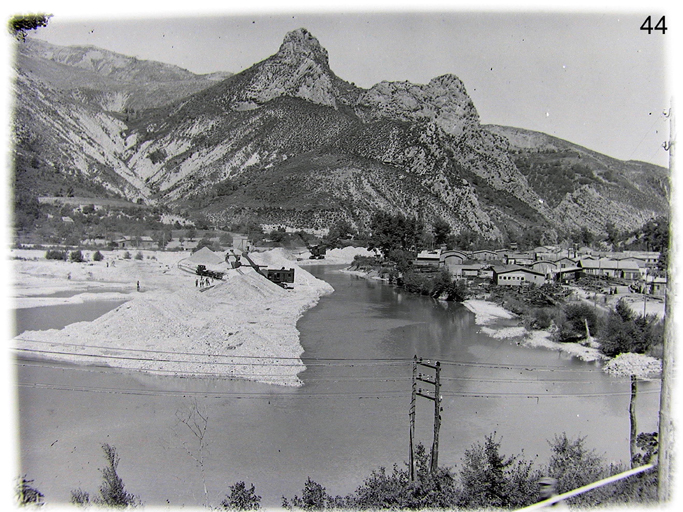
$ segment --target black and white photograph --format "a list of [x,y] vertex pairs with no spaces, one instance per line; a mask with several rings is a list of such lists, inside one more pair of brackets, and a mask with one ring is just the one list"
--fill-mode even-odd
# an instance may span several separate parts
[[4,204],[2,216],[5,335],[3,406],[6,418],[3,504],[72,509],[98,507],[209,510],[529,510],[545,508],[672,508],[677,501],[675,358],[676,199],[675,154],[678,13],[665,2],[581,2],[577,4],[434,2],[260,3],[233,7],[211,2],[179,7],[156,2],[99,7],[79,2],[27,2],[5,6]]

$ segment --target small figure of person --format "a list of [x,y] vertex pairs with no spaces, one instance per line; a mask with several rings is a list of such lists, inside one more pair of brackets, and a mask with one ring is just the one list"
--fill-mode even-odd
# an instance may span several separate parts
[[196,279],[195,282],[195,286],[198,287],[199,285],[199,279]]
[[140,282],[138,279],[137,284],[137,291],[140,292]]

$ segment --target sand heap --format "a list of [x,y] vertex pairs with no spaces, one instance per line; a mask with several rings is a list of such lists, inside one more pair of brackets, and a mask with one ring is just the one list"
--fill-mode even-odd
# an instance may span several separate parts
[[21,354],[81,364],[99,364],[164,374],[233,377],[284,385],[301,385],[297,374],[306,369],[299,357],[303,353],[295,323],[305,311],[314,306],[322,295],[332,291],[331,287],[277,254],[253,254],[256,263],[274,268],[295,268],[295,282],[292,290],[286,290],[269,281],[249,267],[229,270],[224,281],[218,281],[210,288],[202,290],[194,286],[195,278],[189,275],[175,291],[159,290],[141,294],[92,322],[80,322],[58,330],[24,332],[14,340]]

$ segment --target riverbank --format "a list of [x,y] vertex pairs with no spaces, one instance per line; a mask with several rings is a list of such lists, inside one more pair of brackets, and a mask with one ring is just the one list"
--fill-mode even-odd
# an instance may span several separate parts
[[[156,251],[141,251],[142,259],[126,259],[123,251],[103,252],[105,260],[93,263],[90,253],[84,251],[87,263],[73,263],[44,259],[44,251],[13,251],[14,307],[34,307],[93,300],[130,299],[125,303],[92,322],[78,322],[57,330],[23,332],[14,339],[14,348],[20,356],[89,365],[95,364],[159,374],[237,378],[288,386],[301,386],[298,374],[305,369],[300,357],[303,351],[296,326],[298,319],[324,295],[334,290],[326,283],[317,279],[296,264],[281,250],[250,254],[255,263],[273,268],[295,268],[295,283],[286,290],[262,277],[249,267],[227,270],[224,281],[215,281],[211,287],[198,288],[195,276],[179,269],[176,263],[190,254]],[[74,294],[67,297],[49,297],[55,294]]]
[[610,359],[599,351],[599,344],[592,340],[584,343],[560,343],[553,340],[553,333],[549,330],[529,330],[522,326],[507,326],[495,325],[498,320],[515,318],[514,314],[506,310],[499,305],[491,302],[480,300],[467,300],[462,304],[475,314],[475,323],[482,326],[480,330],[489,336],[498,339],[509,339],[522,346],[558,351],[588,362],[597,361],[602,363],[603,371],[614,376],[624,376],[635,375],[642,379],[657,377],[661,372],[661,360],[641,354],[625,353]]
[[[638,354],[629,354],[629,358],[620,357],[609,358],[600,352],[598,343],[593,340],[582,343],[554,342],[552,330],[530,330],[522,325],[501,325],[509,321],[518,318],[515,314],[496,303],[491,301],[478,299],[467,299],[461,303],[475,315],[475,323],[480,326],[481,332],[495,339],[506,339],[519,345],[534,348],[539,348],[561,352],[587,362],[598,361],[603,363],[603,370],[612,375],[634,371],[634,360],[638,360],[639,367],[647,367],[647,372],[643,372],[641,376],[651,376],[657,373],[653,368],[661,367],[661,362],[654,358]],[[347,270],[345,272],[369,279],[380,279],[378,273],[374,271]]]
[[578,343],[559,343],[552,340],[552,332],[545,330],[529,330],[522,326],[489,326],[502,319],[513,319],[517,316],[497,304],[489,301],[469,299],[462,304],[475,314],[475,322],[481,326],[482,332],[494,338],[501,339],[513,339],[517,344],[535,348],[541,348],[563,352],[585,361],[603,360],[605,358],[595,346],[585,346]]

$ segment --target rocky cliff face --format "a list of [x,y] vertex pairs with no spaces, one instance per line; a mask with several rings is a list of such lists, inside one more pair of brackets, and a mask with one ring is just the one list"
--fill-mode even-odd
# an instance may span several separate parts
[[362,94],[356,105],[356,110],[364,121],[371,122],[384,118],[411,123],[418,122],[425,122],[433,123],[446,134],[458,138],[462,137],[467,131],[478,126],[479,120],[476,108],[469,97],[461,80],[454,75],[444,75],[433,79],[426,85],[414,84],[407,82],[381,82]]
[[[288,33],[276,54],[244,71],[219,82],[188,76],[187,72],[91,49],[25,51],[18,61],[16,133],[20,134],[17,152],[19,165],[42,158],[46,174],[67,168],[83,187],[92,185],[126,197],[183,209],[201,210],[219,222],[247,215],[268,223],[320,228],[342,217],[361,227],[379,209],[420,216],[428,223],[440,216],[456,230],[468,229],[498,239],[506,228],[534,225],[565,229],[586,226],[599,232],[607,217],[594,214],[598,207],[628,225],[665,210],[667,188],[648,185],[653,176],[596,157],[582,160],[589,170],[563,162],[560,167],[581,178],[553,188],[553,171],[560,143],[499,127],[481,127],[476,109],[460,79],[451,74],[433,78],[427,85],[384,81],[365,91],[342,80],[330,70],[327,52],[305,28]],[[176,97],[150,108],[131,108],[132,104],[145,105],[147,95],[163,90],[176,91]],[[628,172],[633,194],[617,196],[606,183]],[[656,182],[667,181],[664,170],[650,166]],[[544,162],[529,161],[529,155],[544,155]],[[183,95],[187,83],[198,89]],[[36,139],[46,151],[36,154]],[[595,174],[595,183],[586,182],[589,173]],[[90,86],[82,84],[90,76]]]

